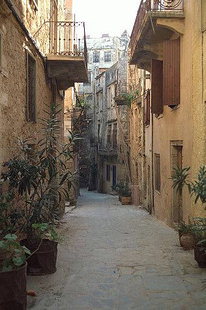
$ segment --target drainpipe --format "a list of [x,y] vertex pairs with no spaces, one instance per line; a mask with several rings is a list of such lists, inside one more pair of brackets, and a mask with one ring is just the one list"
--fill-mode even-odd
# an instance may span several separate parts
[[151,117],[151,152],[152,156],[151,171],[152,183],[151,181],[152,189],[151,193],[152,197],[152,204],[151,213],[154,214],[155,214],[154,201],[154,115],[152,112]]

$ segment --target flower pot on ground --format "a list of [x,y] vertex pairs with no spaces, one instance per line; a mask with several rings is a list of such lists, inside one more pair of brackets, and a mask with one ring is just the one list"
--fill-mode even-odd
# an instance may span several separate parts
[[194,247],[196,242],[195,239],[193,231],[194,227],[195,226],[191,224],[187,224],[183,222],[181,222],[178,226],[179,239],[180,245],[184,250],[192,250]]
[[199,267],[202,268],[206,268],[206,218],[196,217],[194,219],[193,217],[194,226],[193,230],[196,241],[196,244],[194,248],[194,257],[197,262]]
[[128,185],[128,182],[124,180],[122,180],[114,186],[111,188],[119,194],[119,201],[124,205],[131,204],[132,202],[131,191]]
[[206,240],[203,240],[199,241],[196,245],[194,249],[194,257],[197,262],[199,267],[202,268],[206,268]]
[[26,259],[26,254],[30,254],[30,251],[25,247],[20,244],[17,240],[17,236],[13,234],[7,234],[0,242],[0,252],[1,256],[0,267],[0,309],[5,310],[25,310],[27,307],[26,277],[26,270],[27,266]]
[[132,197],[130,196],[121,196],[121,201],[122,205],[130,205],[132,202]]
[[50,274],[56,272],[57,252],[57,250],[58,242],[47,239],[43,239],[39,242],[34,243],[36,242],[31,243],[26,239],[21,241],[21,243],[28,247],[33,254],[27,259],[28,265],[27,270],[27,274],[30,275],[36,276]]
[[33,231],[33,237],[27,239],[21,240],[21,244],[25,246],[29,249],[32,254],[27,260],[28,266],[27,270],[27,274],[36,276],[50,274],[56,272],[57,252],[58,241],[58,236],[53,226],[46,223],[41,223],[32,225]]

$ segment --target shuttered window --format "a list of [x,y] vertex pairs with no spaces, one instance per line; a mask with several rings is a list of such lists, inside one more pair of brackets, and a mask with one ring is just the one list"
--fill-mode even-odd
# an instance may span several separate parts
[[145,124],[146,126],[150,124],[150,91],[148,88],[145,98],[144,103],[145,103],[144,107],[145,106],[144,112],[145,110]]
[[36,122],[36,62],[34,58],[28,53],[27,54],[27,106],[26,111],[27,121],[34,122]]
[[158,115],[162,113],[163,111],[163,62],[159,60],[153,59],[152,60],[152,72],[151,91],[151,110],[153,114],[157,114]]
[[179,104],[180,102],[180,40],[179,38],[175,40],[165,41],[164,40],[163,47],[163,78],[164,76],[163,83],[163,104],[165,105],[172,106],[170,107],[175,106]]
[[106,181],[110,181],[110,165],[106,165]]
[[115,122],[113,125],[113,148],[116,148],[117,146],[117,125]]
[[161,186],[161,182],[160,167],[160,154],[154,154],[155,156],[154,155],[154,160],[155,176],[155,191],[156,189],[159,193],[160,192]]

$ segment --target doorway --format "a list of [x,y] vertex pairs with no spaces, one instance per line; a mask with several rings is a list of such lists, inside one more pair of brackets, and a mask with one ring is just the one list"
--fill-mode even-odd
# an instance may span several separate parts
[[112,168],[112,186],[115,186],[116,184],[116,165],[113,165]]
[[[172,220],[173,224],[179,224],[183,219],[182,200],[182,190],[177,191],[176,189],[172,188]],[[174,172],[174,168],[177,168],[182,169],[182,155],[183,145],[183,141],[171,141],[171,176]]]

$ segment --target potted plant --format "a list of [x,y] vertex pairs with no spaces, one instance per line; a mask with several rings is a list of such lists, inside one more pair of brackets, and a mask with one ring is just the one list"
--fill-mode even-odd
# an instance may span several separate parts
[[202,268],[206,268],[206,218],[197,217],[193,219],[194,223],[194,225],[193,232],[195,237],[196,243],[194,249],[194,257],[197,262],[199,267]]
[[29,250],[24,246],[22,246],[18,240],[16,234],[6,234],[0,241],[0,309],[12,309],[25,310],[27,306],[26,278],[26,266],[27,268],[26,260],[26,256],[31,254]]
[[[20,155],[8,161],[4,165],[5,170],[2,175],[4,180],[8,182],[10,191],[14,191],[14,195],[20,195],[24,204],[22,215],[23,221],[22,230],[26,237],[22,242],[27,245],[30,250],[35,252],[35,257],[28,260],[28,271],[34,274],[43,274],[55,272],[56,266],[57,240],[54,240],[54,230],[55,224],[58,220],[63,212],[60,211],[63,203],[63,198],[69,195],[69,190],[71,186],[72,173],[67,168],[67,162],[72,159],[72,148],[76,138],[73,134],[70,135],[68,144],[62,145],[59,142],[59,136],[60,128],[58,118],[59,111],[55,105],[52,104],[48,119],[43,119],[43,137],[38,142],[32,150],[28,139],[20,141],[21,151]],[[34,261],[36,256],[40,262],[47,260],[47,265],[51,265],[51,268],[45,268],[39,263],[37,268],[29,265]],[[42,255],[42,259],[38,258]],[[51,261],[49,264],[49,256]],[[49,249],[46,252],[45,248]],[[45,258],[47,254],[48,258]]]
[[178,231],[180,244],[183,249],[186,250],[190,250],[194,248],[195,244],[194,229],[194,225],[192,224],[186,224],[183,220],[178,226]]
[[32,225],[32,230],[33,232],[32,237],[30,234],[30,239],[28,238],[21,241],[21,244],[29,248],[32,254],[27,260],[28,263],[27,272],[28,275],[36,275],[34,276],[49,274],[56,272],[57,250],[58,242],[59,238],[57,233],[53,225],[48,223],[36,223]]
[[114,190],[119,194],[119,200],[121,201],[122,205],[127,205],[132,203],[131,191],[128,185],[128,183],[129,182],[121,180],[123,181],[121,181],[111,188]]

